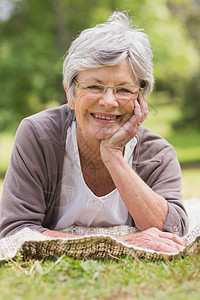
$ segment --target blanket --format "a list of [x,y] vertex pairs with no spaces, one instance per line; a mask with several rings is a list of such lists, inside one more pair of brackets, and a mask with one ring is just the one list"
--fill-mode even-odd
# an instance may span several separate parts
[[[199,207],[190,211],[188,206],[188,210],[189,218],[194,220],[194,213],[198,216],[195,222],[191,222],[190,231],[183,239],[185,240],[185,246],[183,250],[176,253],[166,253],[143,248],[128,244],[118,240],[115,236],[118,235],[123,235],[137,232],[136,228],[124,225],[107,228],[90,228],[73,226],[65,230],[67,232],[79,235],[79,236],[72,238],[52,238],[27,228],[25,228],[13,235],[0,240],[0,261],[4,261],[11,258],[15,258],[18,253],[23,256],[24,259],[29,259],[38,258],[42,259],[64,255],[78,259],[89,258],[93,258],[95,259],[108,257],[115,258],[120,258],[129,255],[135,258],[142,259],[152,259],[156,260],[161,259],[166,260],[189,255],[196,253],[200,253],[200,223],[196,224],[199,219],[200,212]],[[200,204],[199,200],[198,205]]]

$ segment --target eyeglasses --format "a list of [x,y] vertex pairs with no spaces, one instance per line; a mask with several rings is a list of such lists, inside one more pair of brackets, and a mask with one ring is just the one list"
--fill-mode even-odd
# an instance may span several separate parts
[[109,88],[113,89],[114,94],[116,98],[121,99],[128,99],[128,100],[136,98],[140,94],[138,93],[143,93],[144,89],[137,86],[114,86],[112,87],[103,85],[98,83],[92,82],[78,82],[78,81],[74,79],[77,88],[81,89],[86,94],[92,96],[97,96],[95,97],[101,96],[106,93],[107,89]]

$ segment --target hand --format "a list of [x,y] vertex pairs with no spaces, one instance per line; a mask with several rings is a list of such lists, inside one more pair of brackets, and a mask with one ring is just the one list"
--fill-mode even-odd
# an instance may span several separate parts
[[71,233],[66,233],[58,231],[51,230],[47,230],[41,233],[43,234],[50,237],[55,238],[69,238],[69,239],[73,238],[78,237],[78,235],[70,234]]
[[103,161],[107,159],[105,158],[104,152],[110,151],[109,152],[115,153],[119,151],[122,153],[125,146],[136,134],[139,128],[140,124],[144,121],[148,114],[148,109],[147,104],[143,95],[139,93],[138,99],[135,100],[134,105],[134,111],[133,115],[126,123],[122,125],[119,129],[113,136],[108,139],[102,140],[101,143],[100,149],[101,153],[101,157]]
[[182,239],[176,235],[171,233],[161,231],[156,228],[153,227],[146,230],[136,234],[130,234],[118,237],[116,238],[118,239],[129,244],[148,249],[170,253],[175,253],[181,251],[184,247],[184,243]]

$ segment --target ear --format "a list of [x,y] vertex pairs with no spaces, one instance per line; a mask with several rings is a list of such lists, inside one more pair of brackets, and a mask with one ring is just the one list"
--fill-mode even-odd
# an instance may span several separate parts
[[75,107],[74,102],[70,99],[67,88],[64,86],[64,87],[66,94],[68,102],[69,107],[73,110],[75,109]]

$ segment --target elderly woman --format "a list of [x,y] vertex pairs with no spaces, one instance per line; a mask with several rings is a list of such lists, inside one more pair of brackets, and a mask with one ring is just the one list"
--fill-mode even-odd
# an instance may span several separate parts
[[132,28],[126,14],[115,11],[105,23],[84,31],[73,42],[64,61],[63,81],[68,101],[66,105],[39,113],[23,120],[17,132],[11,161],[5,180],[1,206],[1,238],[27,227],[53,237],[72,237],[73,234],[61,232],[72,225],[91,227],[106,227],[118,225],[129,225],[137,228],[138,233],[118,236],[119,240],[153,249],[173,252],[181,248],[183,244],[181,238],[187,231],[188,222],[181,195],[181,172],[174,149],[162,138],[141,125],[149,113],[144,96],[152,90],[153,82],[152,54],[147,36],[141,30]]

